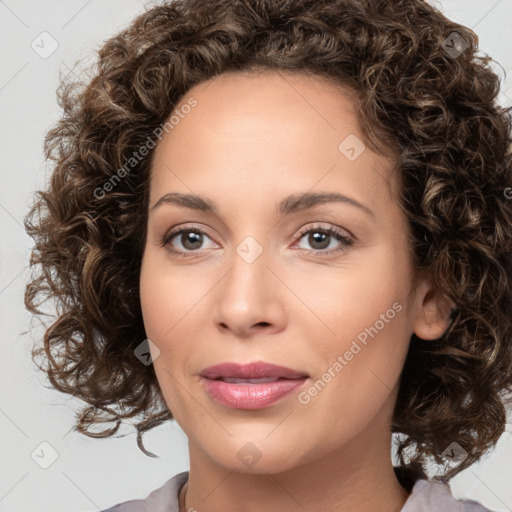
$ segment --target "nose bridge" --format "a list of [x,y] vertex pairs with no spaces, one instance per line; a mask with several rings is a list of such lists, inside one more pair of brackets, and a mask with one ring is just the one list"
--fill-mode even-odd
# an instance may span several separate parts
[[[259,259],[261,265],[261,260],[266,261],[266,255],[268,252],[268,246],[265,250],[264,246],[264,242],[261,235],[257,238],[251,235],[248,235],[236,246],[235,251],[239,258],[244,261],[247,265],[251,265]],[[265,257],[262,258],[263,253],[265,253]]]
[[[276,295],[277,288],[268,280],[275,279],[267,267],[269,263],[270,249],[264,246],[264,241],[258,239],[253,235],[246,235],[238,244],[234,245],[230,265],[231,269],[226,276],[220,289],[217,305],[217,321],[236,331],[241,332],[258,323],[280,323],[275,313],[280,309],[275,303],[279,301]],[[257,235],[260,239],[264,235]]]
[[[268,247],[264,247],[263,240],[259,241],[254,235],[247,235],[235,246],[231,261],[232,267],[228,280],[230,286],[234,286],[237,295],[246,300],[252,296],[254,298],[263,292],[263,287],[267,280],[266,274],[269,272],[267,268],[269,251]],[[258,238],[262,239],[261,234]]]

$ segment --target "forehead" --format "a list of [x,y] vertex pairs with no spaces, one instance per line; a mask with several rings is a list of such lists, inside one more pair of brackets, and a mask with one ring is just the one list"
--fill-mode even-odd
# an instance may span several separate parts
[[[227,73],[197,85],[188,91],[176,106],[179,121],[165,134],[155,150],[151,181],[151,194],[167,188],[187,193],[198,187],[210,187],[218,191],[222,185],[225,193],[236,193],[243,181],[248,191],[253,194],[264,185],[267,190],[293,192],[294,187],[301,191],[309,190],[317,183],[323,188],[366,195],[373,202],[388,186],[390,170],[394,162],[371,151],[362,141],[354,93],[323,78],[299,73],[269,70],[252,74]],[[192,98],[196,103],[193,109],[182,109]]]
[[217,133],[225,138],[225,135],[243,135],[248,131],[256,133],[258,128],[270,134],[291,129],[309,136],[314,132],[324,136],[329,132],[350,129],[354,132],[359,131],[355,93],[322,77],[287,71],[264,70],[250,73],[225,73],[198,85],[189,90],[177,105],[176,110],[180,110],[192,96],[196,99],[199,108],[194,108],[194,116],[190,116],[195,128],[199,125],[213,136]]

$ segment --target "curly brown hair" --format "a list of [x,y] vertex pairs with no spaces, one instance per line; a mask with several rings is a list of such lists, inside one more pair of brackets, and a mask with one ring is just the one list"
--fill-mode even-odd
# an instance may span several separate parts
[[[33,359],[43,355],[49,380],[54,387],[90,404],[80,411],[75,429],[94,438],[115,435],[123,419],[136,417],[137,443],[143,452],[142,433],[174,417],[165,404],[152,365],[142,365],[133,350],[146,338],[139,297],[139,276],[146,231],[149,176],[153,151],[133,163],[133,154],[158,132],[185,93],[193,86],[225,72],[251,72],[259,69],[296,71],[332,80],[355,94],[363,139],[375,152],[397,158],[400,184],[400,205],[409,219],[411,247],[417,269],[427,272],[435,286],[455,304],[448,329],[438,340],[425,342],[413,334],[402,375],[391,430],[402,435],[397,453],[404,475],[419,475],[431,459],[443,463],[442,452],[455,441],[468,453],[466,460],[439,477],[447,480],[476,461],[495,444],[505,428],[512,378],[512,206],[508,191],[512,191],[511,109],[498,106],[499,79],[489,66],[490,57],[478,55],[478,36],[470,29],[452,21],[422,0],[177,0],[147,9],[128,26],[102,45],[92,79],[62,82],[57,95],[64,114],[44,138],[45,157],[55,163],[47,190],[37,192],[24,226],[35,242],[30,264],[39,270],[26,287],[25,305],[33,314],[44,314],[38,307],[49,298],[55,300],[58,316],[45,332],[42,347],[33,348]],[[100,432],[93,432],[91,426],[102,423],[115,424]],[[123,178],[107,189],[105,184],[121,174]]]

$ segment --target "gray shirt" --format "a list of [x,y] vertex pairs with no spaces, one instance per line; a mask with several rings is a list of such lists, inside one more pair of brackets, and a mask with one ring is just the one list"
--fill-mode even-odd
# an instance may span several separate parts
[[[449,486],[440,482],[421,479],[416,481],[408,498],[401,511],[402,512],[492,512],[476,501],[468,500],[457,500],[452,496]],[[159,488],[153,491],[144,499],[135,499],[118,504],[100,512],[179,512],[178,496],[181,489],[188,479],[188,470],[176,475],[165,483]]]

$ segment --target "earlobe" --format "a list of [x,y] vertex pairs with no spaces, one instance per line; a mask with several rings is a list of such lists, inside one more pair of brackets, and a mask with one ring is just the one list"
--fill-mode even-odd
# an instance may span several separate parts
[[427,340],[432,340],[440,338],[450,325],[450,316],[455,304],[445,295],[429,288],[423,295],[418,296],[418,311],[416,317],[414,332],[418,337]]

